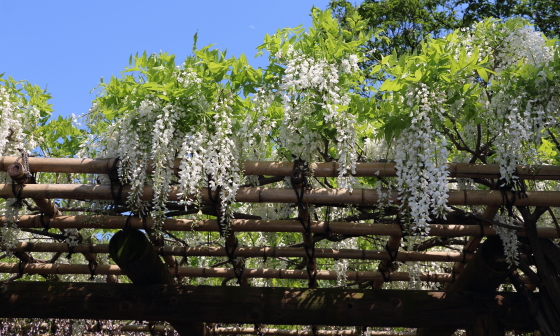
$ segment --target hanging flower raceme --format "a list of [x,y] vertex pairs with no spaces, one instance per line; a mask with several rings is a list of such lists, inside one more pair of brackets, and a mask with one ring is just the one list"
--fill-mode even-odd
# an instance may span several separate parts
[[[6,79],[0,78],[0,156],[19,156],[23,153],[29,154],[39,146],[37,140],[41,138],[40,126],[45,123],[51,110],[50,105],[46,102],[50,97],[46,92],[24,81],[18,82],[10,78]],[[0,230],[0,249],[11,253],[17,243],[21,233],[15,224],[19,218],[21,203],[14,198],[10,198],[0,204],[0,208],[4,214],[6,220]],[[10,183],[11,179],[6,172],[1,172],[0,177],[4,183]]]
[[[239,145],[231,129],[237,124],[236,115],[240,99],[227,84],[223,85],[218,81],[211,65],[219,64],[227,68],[237,59],[226,60],[217,56],[215,52],[204,48],[196,58],[191,57],[180,67],[175,67],[173,57],[166,54],[137,57],[133,69],[140,72],[139,78],[129,75],[122,80],[114,80],[104,86],[104,90],[97,100],[94,112],[110,116],[118,106],[110,105],[118,98],[120,108],[111,123],[107,125],[102,141],[104,145],[97,155],[102,157],[121,158],[119,170],[122,183],[130,185],[131,189],[127,202],[134,212],[144,216],[152,215],[155,219],[155,228],[160,228],[166,214],[171,184],[178,184],[182,202],[188,207],[199,206],[201,188],[207,187],[214,191],[219,189],[220,217],[223,223],[228,223],[232,217],[231,209],[241,177],[239,166]],[[145,185],[151,185],[154,196],[150,202],[142,201],[142,193]],[[178,176],[174,167],[177,157],[180,162]]]

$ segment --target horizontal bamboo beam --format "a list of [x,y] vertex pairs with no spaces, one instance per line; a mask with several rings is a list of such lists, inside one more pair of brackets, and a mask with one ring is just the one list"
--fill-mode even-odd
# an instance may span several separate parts
[[144,286],[131,284],[67,283],[44,282],[14,282],[0,284],[0,318],[51,318],[84,319],[139,320],[179,322],[199,322],[267,324],[286,325],[324,325],[394,327],[408,327],[412,328],[428,326],[465,328],[473,322],[478,315],[490,313],[501,321],[507,329],[534,330],[534,322],[517,293],[498,293],[480,294],[469,292],[437,292],[431,291],[324,289],[243,287],[225,286],[185,286],[163,285]]
[[[152,229],[155,221],[151,218],[147,218],[145,224],[139,217],[115,216],[87,216],[83,215],[73,216],[60,216],[51,219],[48,227],[63,229],[71,228],[114,229],[122,229],[128,226],[137,229]],[[329,229],[331,233],[356,236],[377,235],[402,236],[401,227],[396,224],[373,224],[349,222],[335,222],[311,221],[311,233],[324,233]],[[236,232],[305,232],[299,220],[250,220],[236,219],[231,222],[231,229]],[[489,236],[496,235],[496,231],[489,226],[468,225],[440,224],[430,224],[430,236],[460,237],[465,236]],[[217,220],[211,219],[194,220],[186,219],[165,219],[162,229],[168,231],[190,231],[215,232],[219,231]],[[37,215],[22,215],[16,225],[20,228],[35,228],[42,229],[41,217]],[[558,231],[553,227],[537,227],[539,238],[559,238]],[[525,237],[524,229],[517,231],[518,236]],[[5,222],[5,217],[0,217],[0,226]]]
[[[83,184],[43,184],[41,185],[26,185],[22,192],[22,198],[79,199],[89,199],[112,200],[111,185]],[[347,189],[332,189],[318,188],[307,191],[303,196],[302,202],[312,204],[341,204],[374,205],[379,203],[378,191],[371,189],[355,189],[351,192]],[[284,188],[243,187],[238,190],[236,197],[236,202],[261,203],[297,203],[297,197],[292,189]],[[478,190],[450,191],[447,205],[478,205],[499,206],[506,205],[507,201],[500,191],[492,190],[486,191]],[[525,197],[516,199],[515,206],[550,206],[555,207],[560,206],[560,191],[527,191]],[[14,197],[11,184],[0,185],[0,198],[6,198]],[[145,186],[142,191],[142,200],[149,201],[153,199],[153,191],[151,187]],[[169,194],[169,201],[179,201],[179,191],[177,187],[172,187]],[[209,193],[207,188],[201,188],[202,201],[211,201]],[[122,200],[126,199],[131,191],[130,186],[123,186],[122,191]],[[391,193],[389,199],[395,204],[399,203],[397,191]],[[508,199],[513,199],[511,192],[507,192]]]
[[[87,173],[102,174],[107,174],[116,159],[58,158],[44,158],[30,157],[28,161],[31,172]],[[449,176],[460,178],[500,178],[499,165],[492,164],[447,163]],[[249,161],[243,162],[244,174],[249,175],[290,176],[292,172],[293,162]],[[543,165],[539,166],[517,165],[517,175],[522,179],[541,180],[560,180],[560,166]],[[391,177],[396,175],[395,163],[385,162],[357,162],[356,167],[356,177],[374,176]],[[337,177],[339,169],[338,162],[316,162],[309,165],[310,171],[315,177]],[[22,158],[5,156],[0,158],[0,170],[6,171],[8,166]],[[175,159],[173,168],[177,170],[180,164],[180,159]]]
[[[22,271],[25,274],[91,274],[90,268],[86,265],[76,264],[60,264],[38,263],[36,264],[24,264]],[[273,269],[268,268],[264,269],[245,269],[241,277],[245,278],[288,279],[292,279],[307,280],[309,276],[306,270]],[[176,276],[207,278],[236,278],[234,270],[230,268],[209,268],[179,267],[177,268],[169,268],[170,273]],[[379,272],[365,271],[347,271],[347,281],[373,281],[383,279],[383,275]],[[453,275],[445,273],[423,273],[420,277],[422,281],[435,282],[449,282],[453,280]],[[108,274],[119,275],[123,275],[123,273],[117,265],[98,265],[95,270],[95,274],[100,275]],[[0,273],[20,273],[20,263],[0,263]],[[316,280],[337,280],[338,277],[335,271],[322,270],[317,272]],[[409,281],[409,274],[405,272],[398,272],[390,275],[392,281]]]
[[[349,259],[366,260],[391,260],[389,253],[384,251],[348,249],[315,248],[314,257],[319,258]],[[258,257],[274,258],[281,257],[285,258],[306,257],[305,248],[274,247],[237,247],[234,252],[235,257],[253,258]],[[159,247],[154,247],[161,256],[199,256],[226,257],[227,253],[224,247],[212,247],[208,246],[198,247],[182,247],[163,246]],[[460,252],[433,252],[399,251],[395,258],[396,261],[423,261],[448,262],[463,261],[463,254]],[[22,242],[17,244],[13,252],[70,252],[68,245],[64,243],[36,243]],[[74,253],[109,253],[109,244],[79,244],[71,248]],[[464,259],[468,260],[472,257],[470,254]]]

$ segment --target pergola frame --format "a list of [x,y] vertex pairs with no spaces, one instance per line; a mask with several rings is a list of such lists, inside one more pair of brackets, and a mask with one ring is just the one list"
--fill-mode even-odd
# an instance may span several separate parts
[[[495,293],[495,286],[505,281],[512,271],[494,263],[502,254],[493,250],[496,239],[487,239],[487,253],[476,252],[483,236],[495,236],[496,232],[490,225],[499,206],[506,205],[509,191],[451,191],[449,197],[449,205],[487,205],[486,213],[468,224],[431,224],[430,236],[457,237],[471,237],[462,252],[434,252],[398,251],[402,234],[400,226],[395,224],[367,224],[355,222],[309,222],[310,233],[324,233],[327,225],[332,233],[355,236],[368,235],[384,235],[390,238],[385,251],[316,248],[313,261],[308,260],[308,268],[317,266],[315,258],[381,260],[379,272],[347,272],[348,281],[372,281],[374,289],[360,291],[342,288],[323,289],[181,286],[171,285],[168,280],[146,285],[109,283],[105,284],[82,283],[20,282],[3,283],[0,290],[0,317],[96,319],[165,321],[177,324],[194,322],[219,323],[331,325],[421,328],[417,334],[445,335],[458,328],[471,328],[480,318],[488,316],[503,329],[531,331],[539,328],[538,318],[527,304],[526,293]],[[47,218],[50,228],[96,228],[119,229],[127,228],[153,230],[154,220],[123,216],[104,216],[92,221],[91,216],[63,215],[52,200],[56,198],[113,200],[111,185],[26,184],[21,191],[21,197],[33,199],[43,215],[23,215],[16,225],[25,230],[43,228]],[[0,263],[0,273],[39,274],[91,274],[90,265],[69,265],[33,262],[29,257],[32,252],[83,253],[87,260],[95,260],[96,253],[110,253],[110,246],[102,244],[80,244],[72,248],[62,243],[35,243],[21,242],[14,251],[22,263]],[[387,280],[388,264],[394,261],[433,261],[454,263],[452,273],[422,274],[421,281],[449,283],[446,292],[380,290],[382,284]],[[228,256],[227,247],[178,247],[158,245],[154,245],[150,253],[164,257],[171,277],[207,277],[236,278],[234,268],[196,268],[179,266],[175,256]],[[67,159],[29,158],[30,172],[52,172],[106,174],[115,163],[115,159]],[[375,190],[313,189],[305,192],[302,202],[321,205],[332,204],[377,205],[379,200]],[[227,239],[235,239],[235,232],[300,232],[304,234],[304,245],[312,244],[299,220],[236,219],[231,223],[232,235]],[[237,196],[238,202],[264,202],[297,203],[294,190],[262,187],[252,188],[239,188]],[[232,252],[234,257],[306,257],[305,246],[297,247],[239,247]],[[274,176],[291,176],[293,162],[244,162],[245,175]],[[498,165],[448,164],[451,177],[499,178]],[[218,220],[194,220],[169,218],[162,227],[167,231],[219,231]],[[560,191],[526,192],[526,197],[516,200],[515,206],[560,207]],[[310,279],[306,270],[244,269],[242,278]],[[518,166],[519,178],[535,180],[560,180],[560,166],[525,167]],[[396,176],[394,163],[357,163],[356,176]],[[560,230],[553,227],[540,227],[529,233],[523,227],[516,230],[519,237],[560,238]],[[311,163],[311,175],[319,177],[337,177],[337,163]],[[0,157],[0,168],[8,172],[16,180],[23,170],[16,157]],[[131,273],[116,265],[96,265],[95,274],[120,275]],[[317,270],[315,280],[337,280],[337,272]],[[12,185],[0,185],[0,198],[13,197]],[[390,281],[409,281],[408,273],[391,272]],[[526,288],[536,288],[530,276],[517,277]],[[201,190],[202,200],[208,202],[217,197],[217,193]],[[191,332],[176,328],[180,335],[210,333],[211,328]],[[143,198],[152,200],[151,188],[145,186]],[[177,189],[170,191],[170,201],[178,200]],[[238,332],[257,333],[257,329],[239,328]],[[123,185],[121,199],[126,198],[130,189]],[[390,197],[397,205],[399,196],[394,192]],[[491,268],[491,274],[486,274],[482,266]],[[533,256],[520,255],[524,260]]]

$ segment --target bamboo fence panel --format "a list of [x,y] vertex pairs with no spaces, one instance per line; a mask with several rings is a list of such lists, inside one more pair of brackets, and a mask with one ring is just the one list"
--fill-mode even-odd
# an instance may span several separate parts
[[[153,228],[154,222],[153,218],[147,218],[145,223],[138,217],[116,216],[91,216],[83,215],[69,216],[61,215],[50,219],[49,227],[63,229],[71,228],[110,229],[121,229],[127,226],[138,229]],[[376,235],[402,236],[401,227],[396,224],[373,224],[349,222],[337,222],[311,221],[310,229],[312,233],[324,233],[328,226],[333,234],[337,234],[361,236]],[[304,232],[300,222],[296,220],[256,220],[234,219],[231,223],[231,230],[238,232]],[[430,224],[430,236],[460,237],[465,236],[481,236],[481,232],[486,236],[496,235],[496,231],[489,226],[483,226],[482,231],[479,225],[435,224]],[[192,220],[188,219],[165,219],[162,229],[166,231],[205,231],[215,232],[219,231],[217,220],[213,219]],[[22,215],[16,225],[20,228],[31,228],[44,229],[40,215]],[[559,238],[558,231],[553,227],[538,227],[537,230],[539,238]],[[521,227],[517,234],[522,237],[526,235]],[[0,217],[0,226],[7,222],[5,217]]]
[[[307,257],[304,248],[275,247],[237,247],[234,252],[234,257],[254,258],[258,257],[275,258],[279,257],[290,258],[296,258]],[[387,251],[348,249],[315,248],[315,258],[322,258],[345,259],[369,260],[391,260]],[[160,255],[167,256],[195,256],[228,257],[224,247],[184,247],[162,246],[160,247],[154,247]],[[464,260],[462,252],[434,252],[400,251],[396,256],[396,261],[421,261],[452,262]],[[66,253],[71,252],[67,244],[63,243],[36,243],[22,242],[17,244],[13,252],[61,252]],[[109,244],[79,244],[71,248],[74,253],[109,253]]]
[[[20,273],[20,266],[23,274],[77,274],[92,275],[91,271],[88,265],[83,264],[57,264],[43,263],[27,264],[13,263],[0,263],[0,273]],[[308,280],[307,270],[274,269],[270,268],[262,268],[260,269],[245,269],[241,277],[246,278],[283,279],[304,280]],[[179,267],[175,268],[169,268],[169,272],[175,276],[179,276],[205,278],[235,278],[234,270],[232,268],[188,267]],[[368,271],[346,271],[347,281],[374,281],[384,278],[380,272]],[[422,273],[420,277],[420,281],[435,282],[449,282],[453,281],[454,276],[446,273]],[[123,275],[123,273],[117,265],[98,265],[95,269],[95,275],[102,275],[111,274],[116,275]],[[320,280],[337,280],[338,276],[336,271],[319,270],[315,279]],[[391,281],[410,281],[409,274],[405,272],[397,272],[391,274]]]
[[[24,187],[22,193],[22,198],[73,199],[90,199],[109,200],[113,199],[110,185],[84,184],[47,184],[35,185],[31,184]],[[307,191],[303,197],[303,202],[313,204],[340,204],[373,205],[379,204],[379,199],[377,191],[373,189],[355,189],[351,192],[347,189],[330,189],[318,188]],[[281,188],[243,187],[238,190],[236,197],[236,202],[259,203],[296,203],[297,199],[293,189]],[[500,191],[466,190],[462,191],[449,191],[447,205],[477,205],[498,206],[507,205],[505,197]],[[526,197],[516,199],[515,206],[547,206],[556,207],[560,206],[560,191],[526,191]],[[0,198],[10,198],[14,197],[11,184],[2,184],[0,188]],[[153,199],[153,191],[151,187],[145,186],[142,191],[142,200],[148,201]],[[179,190],[176,186],[170,189],[168,201],[179,201]],[[207,188],[201,188],[202,201],[211,201]],[[123,186],[121,199],[126,199],[131,191],[130,186]],[[394,190],[388,198],[395,204],[399,204],[398,193]],[[511,192],[506,192],[508,199],[513,199]],[[217,192],[212,192],[214,197]]]
[[[96,174],[107,174],[110,168],[114,165],[115,159],[60,158],[44,158],[30,157],[28,161],[31,172],[87,173]],[[499,165],[492,164],[447,163],[449,176],[461,178],[499,178]],[[245,175],[289,176],[292,172],[293,162],[250,161],[246,161],[242,163]],[[517,165],[518,176],[523,179],[544,180],[560,180],[560,166],[552,166],[546,165],[534,166]],[[377,176],[388,177],[396,176],[395,164],[388,162],[371,163],[367,162],[357,162],[355,177]],[[338,164],[334,162],[317,162],[309,164],[310,172],[316,177],[338,177]],[[21,160],[21,157],[14,157],[2,156],[0,160],[0,169],[6,171],[10,164]],[[177,158],[174,162],[174,169],[178,169],[181,161]]]

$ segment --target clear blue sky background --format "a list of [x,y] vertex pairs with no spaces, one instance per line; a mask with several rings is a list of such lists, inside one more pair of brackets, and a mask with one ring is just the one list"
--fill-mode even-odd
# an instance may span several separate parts
[[87,112],[95,96],[89,92],[97,86],[101,77],[108,79],[113,75],[118,75],[127,66],[129,55],[145,51],[152,53],[162,51],[176,54],[178,63],[192,51],[193,36],[198,29],[198,48],[212,43],[221,49],[227,49],[229,54],[239,55],[244,52],[253,66],[265,66],[264,59],[254,59],[256,46],[262,43],[265,33],[272,34],[279,28],[311,25],[310,11],[313,5],[324,10],[329,0],[296,0],[178,1],[115,0],[79,1],[0,0],[0,72],[17,80],[24,79],[41,87],[47,87],[53,98],[54,115],[68,116],[72,113],[79,115]]

